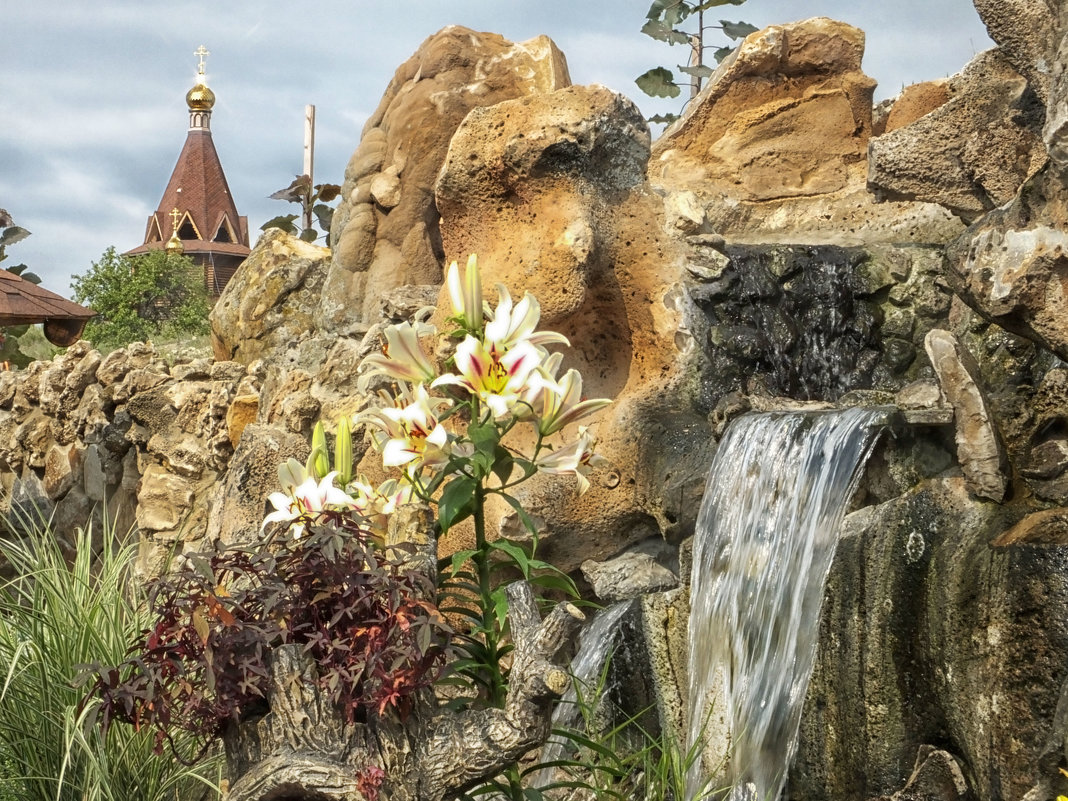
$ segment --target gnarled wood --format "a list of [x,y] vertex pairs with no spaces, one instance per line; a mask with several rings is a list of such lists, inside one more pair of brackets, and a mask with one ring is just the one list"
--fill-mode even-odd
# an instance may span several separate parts
[[[515,644],[508,697],[504,709],[484,709],[457,713],[436,707],[429,692],[418,699],[408,719],[402,722],[391,716],[350,724],[319,690],[316,666],[299,645],[282,646],[272,654],[269,712],[262,718],[233,726],[224,737],[231,783],[227,801],[375,801],[376,797],[393,801],[439,801],[492,776],[543,742],[549,734],[551,703],[567,689],[569,675],[552,661],[561,647],[574,633],[584,617],[572,604],[559,603],[542,622],[530,586],[521,581],[508,587],[511,628]],[[391,542],[409,541],[417,545],[416,559],[422,570],[435,570],[427,513],[414,510],[406,513],[389,536]]]

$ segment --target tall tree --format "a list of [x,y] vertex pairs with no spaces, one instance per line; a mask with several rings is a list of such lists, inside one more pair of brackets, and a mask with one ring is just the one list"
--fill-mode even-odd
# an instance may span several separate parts
[[199,336],[210,332],[208,317],[210,306],[201,268],[189,257],[161,250],[138,256],[118,254],[111,246],[86,274],[74,276],[72,282],[76,301],[89,306],[100,315],[88,324],[84,336],[103,350],[114,349],[136,341]]

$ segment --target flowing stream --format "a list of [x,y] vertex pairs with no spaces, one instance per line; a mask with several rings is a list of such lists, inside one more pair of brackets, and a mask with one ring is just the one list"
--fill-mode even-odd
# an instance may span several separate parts
[[[782,791],[796,746],[802,706],[813,667],[823,587],[835,550],[840,522],[887,412],[857,408],[833,412],[790,412],[744,416],[732,422],[714,458],[698,520],[694,547],[689,634],[689,750],[703,740],[712,698],[729,726],[731,747],[725,776],[731,788],[730,801],[776,801]],[[688,794],[694,800],[706,793],[701,759],[696,759],[687,774]]]
[[[574,728],[583,729],[583,721],[578,692],[581,688],[583,704],[594,705],[600,686],[600,679],[611,651],[619,622],[631,605],[632,601],[621,601],[601,610],[580,632],[577,651],[568,668],[572,676],[571,685],[554,709],[551,728]],[[552,735],[543,747],[539,760],[542,764],[563,759],[569,742],[564,738]],[[543,789],[552,781],[556,768],[546,767],[538,772],[531,786]]]

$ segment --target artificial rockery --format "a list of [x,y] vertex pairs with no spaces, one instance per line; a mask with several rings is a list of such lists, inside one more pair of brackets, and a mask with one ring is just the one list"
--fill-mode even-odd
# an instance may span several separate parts
[[[348,164],[328,249],[267,232],[213,311],[215,359],[168,366],[146,343],[103,357],[84,344],[21,372],[0,374],[0,454],[12,504],[34,504],[73,524],[102,502],[138,525],[144,574],[157,573],[168,553],[258,541],[280,463],[306,461],[317,420],[332,436],[350,419],[356,473],[377,487],[387,476],[373,444],[389,426],[373,386],[361,385],[359,365],[382,349],[390,326],[432,324],[444,332],[453,313],[444,266],[478,253],[483,285],[539,298],[542,326],[569,339],[568,363],[582,375],[584,394],[614,401],[588,417],[602,462],[578,496],[561,475],[536,470],[506,498],[491,492],[482,505],[486,541],[538,541],[538,553],[600,599],[639,598],[620,631],[617,680],[632,713],[655,703],[655,724],[668,733],[683,731],[687,546],[710,455],[730,418],[746,411],[807,405],[894,404],[901,412],[873,455],[845,528],[824,599],[819,649],[787,792],[794,799],[1053,799],[1065,786],[1068,654],[1068,345],[1063,293],[1067,215],[1068,9],[1063,1],[975,0],[996,45],[947,80],[918,85],[873,108],[874,82],[862,73],[863,33],[825,18],[772,27],[749,36],[656,143],[633,103],[601,87],[572,86],[562,54],[544,37],[520,44],[453,26],[431,37],[397,71]],[[267,715],[289,757],[332,749],[346,723],[294,691]],[[471,517],[447,529],[435,546],[445,558],[477,548]],[[296,797],[360,798],[359,789],[318,784],[311,769],[293,780]],[[266,761],[236,759],[235,785]]]

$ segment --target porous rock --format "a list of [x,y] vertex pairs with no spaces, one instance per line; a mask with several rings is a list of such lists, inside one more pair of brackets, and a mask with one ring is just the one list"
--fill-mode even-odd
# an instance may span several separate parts
[[325,283],[318,315],[319,326],[348,333],[377,319],[380,293],[405,284],[440,284],[442,256],[438,211],[433,204],[433,186],[454,131],[470,110],[518,97],[555,90],[571,84],[563,54],[544,36],[522,43],[512,43],[496,35],[451,25],[424,41],[415,55],[398,68],[380,103],[364,126],[363,138],[349,162],[331,233],[333,258]]
[[232,360],[246,365],[268,353],[277,351],[312,328],[330,256],[330,250],[303,241],[278,229],[268,229],[227,285],[211,313],[212,341],[216,359],[220,361]]
[[1011,199],[1021,184],[1046,162],[1046,153],[1039,136],[1044,111],[1028,94],[1028,84],[997,48],[980,54],[947,84],[949,99],[943,105],[911,123],[871,140],[868,157],[868,185],[881,199],[926,201],[939,204],[968,222]]
[[[539,475],[516,490],[530,514],[553,525],[544,537],[544,553],[565,569],[576,568],[583,559],[604,557],[654,533],[658,528],[647,496],[637,491],[634,471],[657,438],[637,436],[657,416],[678,379],[679,359],[674,343],[680,317],[663,299],[681,273],[681,254],[662,232],[662,202],[651,192],[644,177],[649,142],[647,126],[633,103],[601,87],[571,87],[476,109],[467,116],[453,138],[435,190],[444,246],[449,257],[464,262],[469,253],[477,253],[487,296],[499,281],[518,299],[528,290],[540,301],[541,327],[563,333],[575,347],[565,352],[564,367],[575,367],[584,376],[583,395],[615,399],[611,408],[591,419],[600,438],[598,448],[610,463],[593,477],[593,487],[583,496],[574,498],[571,478]],[[491,513],[508,531],[510,509],[502,505]],[[437,320],[449,315],[447,300],[441,300]]]

